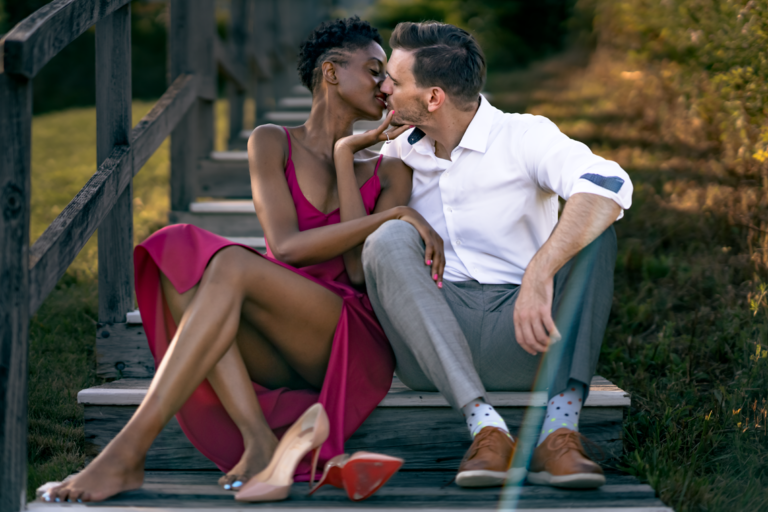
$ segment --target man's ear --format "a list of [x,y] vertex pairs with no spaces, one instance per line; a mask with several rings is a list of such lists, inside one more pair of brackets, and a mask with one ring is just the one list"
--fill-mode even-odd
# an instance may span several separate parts
[[338,78],[336,72],[336,64],[330,61],[326,61],[322,63],[321,69],[323,78],[328,84],[338,85]]
[[433,87],[429,89],[429,95],[427,101],[427,107],[429,112],[434,112],[441,108],[446,101],[446,95],[442,88],[438,87]]

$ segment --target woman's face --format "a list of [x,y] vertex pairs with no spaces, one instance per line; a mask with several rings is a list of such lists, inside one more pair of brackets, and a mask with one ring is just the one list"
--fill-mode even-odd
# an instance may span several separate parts
[[345,65],[339,65],[335,67],[338,80],[338,92],[342,99],[356,110],[361,119],[376,120],[381,118],[384,111],[387,107],[385,94],[381,91],[380,87],[386,76],[386,54],[379,44],[373,42],[366,47],[350,52]]

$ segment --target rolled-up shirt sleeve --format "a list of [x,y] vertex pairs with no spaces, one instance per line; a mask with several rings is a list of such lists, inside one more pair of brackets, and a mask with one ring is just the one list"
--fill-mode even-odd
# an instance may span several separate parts
[[623,210],[629,209],[631,205],[633,186],[628,174],[615,162],[607,160],[595,154],[584,144],[569,138],[561,132],[554,123],[541,116],[531,116],[525,132],[518,140],[519,154],[523,155],[523,164],[531,176],[542,189],[555,193],[567,201],[573,195],[579,193],[590,193],[611,199],[622,208],[617,220],[623,217]]

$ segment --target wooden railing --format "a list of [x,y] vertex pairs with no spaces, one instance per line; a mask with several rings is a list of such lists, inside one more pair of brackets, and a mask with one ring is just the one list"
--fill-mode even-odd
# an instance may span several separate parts
[[[287,10],[286,15],[317,20],[317,13],[307,16],[314,3],[298,0],[231,0],[231,22],[227,42],[220,41],[215,28],[214,0],[171,0],[168,44],[170,85],[153,109],[131,129],[131,49],[129,0],[54,0],[18,24],[0,44],[0,248],[0,511],[14,511],[26,507],[27,372],[29,321],[92,235],[98,228],[99,322],[105,324],[124,322],[126,313],[133,308],[133,259],[132,179],[169,135],[171,139],[171,210],[185,211],[196,197],[195,172],[199,161],[212,151],[214,139],[214,101],[217,95],[217,67],[227,79],[227,94],[230,105],[230,140],[237,138],[243,126],[243,111],[246,95],[253,95],[259,108],[276,103],[272,90],[284,88],[285,82],[269,87],[276,77],[294,66],[281,64],[280,55],[287,46],[282,33],[278,10]],[[97,171],[33,246],[29,246],[30,208],[30,169],[33,77],[60,51],[94,24],[96,28]],[[295,9],[298,1],[305,9]]]

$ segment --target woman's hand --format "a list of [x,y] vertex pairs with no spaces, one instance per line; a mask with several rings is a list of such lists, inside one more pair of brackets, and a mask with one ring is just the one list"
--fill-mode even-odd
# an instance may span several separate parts
[[431,267],[431,273],[432,279],[436,282],[438,287],[442,289],[443,274],[445,266],[444,246],[443,239],[438,235],[427,221],[415,210],[409,207],[398,207],[398,214],[396,218],[412,224],[417,230],[422,238],[426,246],[425,255],[425,264]]
[[347,151],[352,154],[383,141],[393,140],[410,128],[406,125],[400,126],[386,132],[385,131],[389,126],[395,111],[390,111],[383,122],[378,128],[370,130],[360,134],[355,134],[339,139],[336,143],[334,149],[334,156],[340,151]]

